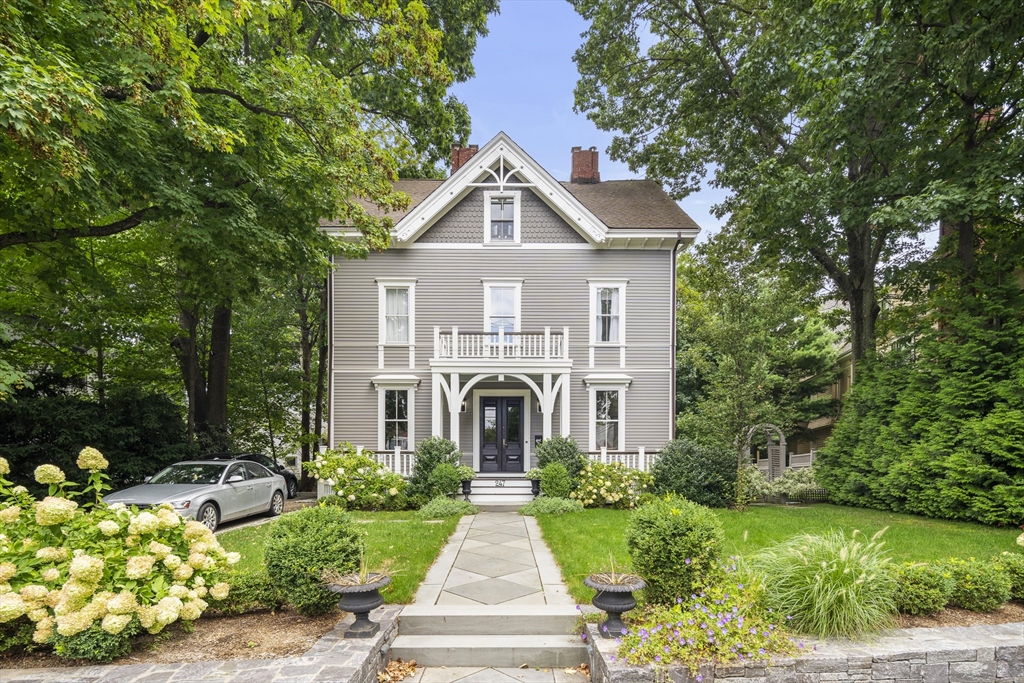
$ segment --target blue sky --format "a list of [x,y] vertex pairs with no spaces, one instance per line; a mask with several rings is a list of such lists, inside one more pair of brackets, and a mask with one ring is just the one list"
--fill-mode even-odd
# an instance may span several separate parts
[[[454,86],[453,93],[467,105],[472,119],[470,143],[482,145],[502,129],[527,152],[559,180],[569,179],[571,146],[596,147],[601,151],[600,170],[602,180],[644,177],[631,172],[625,164],[611,161],[606,152],[613,134],[599,130],[586,117],[573,111],[573,92],[578,76],[572,56],[581,43],[580,35],[588,26],[565,0],[502,0],[500,14],[489,17],[489,35],[479,42],[474,59],[476,75],[471,81]],[[711,207],[725,197],[724,191],[713,188],[706,188],[681,201],[680,206],[702,227],[702,240],[720,228],[722,222],[711,214]]]

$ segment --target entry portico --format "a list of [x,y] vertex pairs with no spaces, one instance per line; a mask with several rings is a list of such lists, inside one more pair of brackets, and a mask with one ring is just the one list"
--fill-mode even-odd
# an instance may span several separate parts
[[[571,411],[569,385],[573,363],[568,354],[568,326],[554,332],[549,326],[538,332],[507,332],[501,326],[490,332],[460,332],[456,325],[449,330],[434,327],[434,354],[430,361],[432,384],[432,410],[431,435],[444,436],[444,413],[447,406],[450,438],[465,452],[472,448],[474,470],[482,471],[482,452],[487,446],[486,434],[489,427],[497,430],[500,419],[496,403],[492,414],[489,405],[484,405],[485,397],[522,396],[526,399],[518,408],[520,417],[515,418],[524,453],[527,457],[525,469],[530,467],[530,417],[535,399],[541,418],[541,439],[549,439],[553,434],[553,417],[557,401],[559,417],[558,434],[569,437]],[[460,443],[462,413],[475,420],[473,445]],[[492,389],[473,391],[481,382],[494,379],[501,383],[511,380],[508,391]]]

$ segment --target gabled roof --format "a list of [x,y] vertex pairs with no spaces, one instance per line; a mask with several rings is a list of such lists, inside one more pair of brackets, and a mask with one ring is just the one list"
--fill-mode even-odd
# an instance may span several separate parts
[[[535,193],[592,244],[605,243],[610,229],[626,231],[674,231],[685,239],[693,239],[700,228],[667,194],[657,182],[646,180],[619,180],[582,184],[557,181],[502,131],[480,149],[472,158],[446,180],[428,179],[405,179],[395,182],[395,189],[410,195],[410,207],[405,211],[384,212],[372,204],[362,202],[369,213],[378,217],[389,216],[395,224],[396,243],[412,243],[482,181],[493,180],[495,174],[488,170],[499,164],[510,174],[526,182]],[[320,222],[323,228],[342,227],[337,222],[324,220]]]

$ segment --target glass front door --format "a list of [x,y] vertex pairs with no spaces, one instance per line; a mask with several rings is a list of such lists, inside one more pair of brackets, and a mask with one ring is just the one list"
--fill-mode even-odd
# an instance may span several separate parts
[[480,401],[481,439],[481,472],[524,472],[523,419],[523,398],[482,397]]

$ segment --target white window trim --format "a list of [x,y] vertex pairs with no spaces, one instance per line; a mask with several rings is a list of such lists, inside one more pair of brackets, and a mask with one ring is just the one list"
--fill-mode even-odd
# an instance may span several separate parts
[[420,379],[412,375],[380,375],[370,379],[378,391],[378,413],[377,417],[378,427],[377,450],[385,451],[385,391],[390,390],[408,390],[407,411],[408,426],[407,431],[408,450],[415,450],[415,395]]
[[[617,280],[588,280],[590,292],[589,339],[589,368],[595,368],[595,348],[620,348],[620,367],[625,368],[627,305],[627,289],[628,279],[619,279]],[[603,288],[615,288],[619,290],[619,319],[618,342],[604,342],[598,341],[597,315],[600,308],[598,298],[598,291]]]
[[494,288],[512,288],[515,290],[514,303],[515,327],[513,332],[521,332],[521,313],[522,287],[523,279],[517,280],[504,280],[500,281],[484,280],[481,281],[484,288],[484,308],[483,325],[482,330],[486,333],[490,333],[491,303],[491,290]]
[[[378,369],[384,369],[384,347],[407,347],[409,351],[409,369],[415,368],[415,293],[417,278],[377,278],[378,290]],[[407,288],[409,293],[409,322],[409,333],[407,342],[387,342],[386,305],[386,291],[386,289]]]
[[583,378],[588,387],[589,417],[588,430],[589,434],[589,449],[592,453],[597,451],[596,438],[596,391],[618,391],[618,438],[617,451],[626,451],[626,393],[633,377],[625,375],[608,375],[589,375]]
[[[485,245],[502,246],[521,245],[521,191],[484,191],[484,226],[483,242]],[[491,242],[491,233],[490,228],[491,214],[490,210],[491,200],[495,199],[510,198],[514,200],[514,238],[513,242],[503,241]]]

